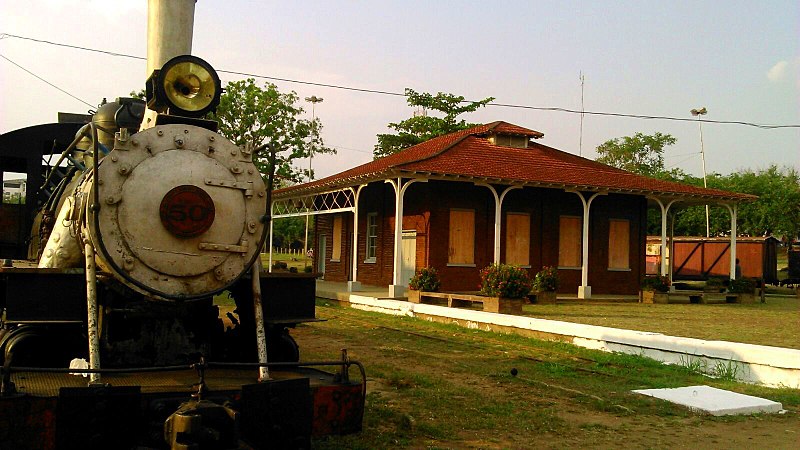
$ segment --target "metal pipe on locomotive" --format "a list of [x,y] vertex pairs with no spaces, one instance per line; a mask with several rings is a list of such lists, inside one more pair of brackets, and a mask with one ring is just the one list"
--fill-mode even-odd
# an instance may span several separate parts
[[[266,186],[252,161],[254,146],[238,147],[217,132],[217,124],[202,117],[217,107],[221,90],[219,77],[209,63],[190,55],[195,0],[149,0],[147,100],[123,99],[103,105],[64,152],[47,179],[57,172],[62,159],[69,161],[68,169],[35,221],[29,254],[40,255],[37,269],[0,269],[5,294],[0,305],[4,310],[0,343],[3,366],[1,404],[26,409],[34,403],[22,403],[11,379],[14,366],[62,367],[66,357],[88,356],[89,398],[112,398],[103,373],[136,372],[148,367],[192,367],[198,371],[199,383],[190,400],[166,401],[151,393],[141,410],[129,406],[138,400],[123,402],[133,416],[164,419],[163,444],[175,448],[238,448],[240,413],[245,436],[258,446],[281,441],[274,432],[255,437],[260,426],[278,423],[264,418],[286,411],[268,411],[271,405],[283,405],[277,398],[300,405],[332,400],[341,404],[312,412],[316,434],[359,431],[365,394],[363,368],[344,354],[341,361],[299,364],[299,351],[287,328],[313,319],[313,280],[303,312],[293,305],[284,317],[264,317],[262,290],[276,290],[261,278],[260,257],[269,223],[271,175]],[[74,281],[55,281],[82,269],[85,276],[85,304],[59,305],[57,291],[49,298],[36,297],[30,302],[47,311],[20,314],[12,298],[25,283],[64,283],[74,290]],[[5,430],[12,439],[29,439],[30,446],[62,445],[75,439],[66,422],[70,394],[61,387],[55,407],[61,437],[36,436],[36,421],[0,412],[0,419],[21,424],[16,430]],[[214,360],[245,362],[237,367],[259,369],[255,385],[241,384],[210,400],[204,375]],[[270,384],[269,366],[298,368],[322,364],[340,366],[339,374],[311,389],[292,383],[285,388]],[[238,318],[229,315],[234,326],[224,331],[211,297],[228,289],[237,303]],[[304,431],[283,433],[289,441],[304,446],[312,425],[295,424]],[[103,445],[124,443],[113,427],[99,438]],[[346,371],[352,363],[362,369],[362,383],[351,383]],[[152,445],[159,440],[150,436],[130,445]],[[122,439],[132,438],[138,432],[129,430]],[[308,295],[309,284],[301,288]]]

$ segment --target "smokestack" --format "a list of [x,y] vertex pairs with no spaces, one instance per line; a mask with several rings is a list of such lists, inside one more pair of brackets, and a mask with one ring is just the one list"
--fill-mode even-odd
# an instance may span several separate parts
[[149,77],[155,69],[159,69],[169,60],[175,56],[191,54],[195,5],[196,0],[148,0],[147,49],[147,71],[145,76]]

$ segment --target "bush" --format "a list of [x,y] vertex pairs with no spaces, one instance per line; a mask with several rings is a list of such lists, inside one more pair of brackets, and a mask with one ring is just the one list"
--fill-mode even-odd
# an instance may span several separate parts
[[440,283],[438,272],[432,267],[425,267],[416,271],[414,276],[409,281],[409,289],[432,292],[439,291]]
[[305,266],[304,268],[304,272],[307,273],[311,273],[313,272],[313,268],[310,266]]
[[527,271],[517,266],[502,264],[492,264],[481,270],[480,274],[481,278],[481,293],[488,296],[493,296],[509,298],[525,298],[530,292],[532,287],[532,283]]
[[293,267],[295,266],[291,267],[290,266],[289,271],[291,273],[298,273],[298,271],[297,267]]
[[752,294],[755,292],[756,284],[755,280],[748,278],[741,278],[730,281],[729,290],[732,293],[741,293]]
[[641,286],[642,291],[668,292],[669,290],[670,282],[668,277],[664,276],[647,276],[642,279]]
[[723,292],[728,283],[726,279],[719,277],[711,277],[707,279],[705,284],[704,291],[709,292]]
[[556,267],[544,266],[541,271],[536,274],[533,280],[533,291],[540,292],[554,292],[558,289],[559,283],[558,272]]

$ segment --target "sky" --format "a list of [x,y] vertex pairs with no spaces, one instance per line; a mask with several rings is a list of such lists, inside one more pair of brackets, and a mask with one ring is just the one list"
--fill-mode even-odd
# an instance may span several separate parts
[[[584,110],[691,119],[690,109],[707,107],[705,119],[796,126],[772,130],[741,125],[705,123],[702,128],[707,173],[729,174],[741,170],[759,170],[774,165],[800,168],[800,2],[795,0],[741,1],[410,1],[315,1],[197,0],[192,53],[218,69],[300,81],[392,92],[448,92],[476,100],[494,96],[496,103],[581,110],[580,73],[584,75]],[[91,107],[32,76],[31,72],[91,105],[144,88],[146,61],[33,42],[10,35],[146,57],[146,0],[0,0],[0,85],[0,133],[57,120],[57,111],[84,113]],[[585,115],[581,132],[581,114],[490,106],[463,117],[474,124],[502,120],[545,133],[540,143],[594,160],[597,146],[608,140],[637,133],[670,133],[678,140],[664,152],[666,167],[701,175],[700,134],[697,121],[669,121]],[[338,149],[336,156],[320,155],[312,160],[317,179],[370,161],[377,134],[390,132],[386,124],[410,118],[414,111],[402,97],[275,81],[281,91],[296,91],[301,99],[314,95],[325,99],[315,107],[325,145]],[[221,73],[223,83],[246,77]],[[298,160],[296,165],[307,168],[308,160]]]

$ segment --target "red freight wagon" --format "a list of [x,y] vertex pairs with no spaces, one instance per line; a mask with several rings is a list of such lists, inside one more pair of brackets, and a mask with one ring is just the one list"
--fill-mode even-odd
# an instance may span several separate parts
[[[673,255],[671,265],[674,280],[704,280],[710,277],[730,277],[730,239],[725,237],[717,238],[693,237],[673,237]],[[739,237],[736,241],[736,254],[740,262],[743,277],[754,278],[764,278],[767,283],[777,283],[777,239],[773,237]],[[648,273],[658,273],[661,259],[658,236],[648,236],[647,266]]]

